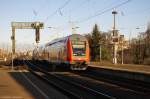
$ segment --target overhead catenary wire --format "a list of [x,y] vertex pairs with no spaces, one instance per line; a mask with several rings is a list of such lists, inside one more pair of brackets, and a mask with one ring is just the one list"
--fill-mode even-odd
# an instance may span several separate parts
[[[63,14],[61,10],[68,4],[70,4],[68,3],[72,0],[67,0],[65,3],[56,10],[51,14],[48,16],[47,17],[44,21],[45,23],[51,16],[52,18],[55,14],[59,13],[62,17],[63,15]],[[79,6],[75,8],[71,8],[73,9],[68,11],[76,10],[74,9],[79,8],[91,0],[84,0],[83,2],[78,5]],[[68,21],[71,22],[71,21],[72,20]],[[64,27],[66,27],[65,25]],[[64,29],[63,28],[63,30],[64,30]]]
[[85,4],[89,2],[91,0],[85,0],[78,5],[78,6],[73,8],[68,11],[71,11],[76,10],[83,6]]
[[[63,9],[71,0],[66,1],[65,3],[54,12],[51,15],[47,16],[47,17],[44,22],[46,22],[50,17],[53,17],[54,15],[57,14],[57,12],[59,12],[61,16],[64,14],[61,12],[61,9]],[[82,2],[76,8],[73,8],[71,10],[68,11],[73,12],[72,10],[75,10],[78,9],[90,1],[90,0],[85,0]],[[69,22],[74,22],[74,23],[77,23],[77,21],[71,21],[71,19],[69,19]],[[114,3],[109,6],[113,5]],[[116,2],[115,2],[116,3]]]
[[[64,8],[65,8],[65,6],[69,4],[70,1],[71,3],[71,0],[66,0],[66,2],[64,3],[59,7],[51,14],[47,16],[45,20],[42,21],[45,23],[46,23],[49,18],[52,17],[59,12],[62,16],[64,14],[60,11]],[[45,0],[44,4],[40,6],[40,8],[36,11],[35,9],[31,9],[33,10],[34,18],[35,19],[39,14],[41,9],[44,9],[42,8],[46,6],[44,5],[46,5],[48,0]]]
[[33,8],[32,10],[34,15],[34,19],[33,17],[34,20],[43,10],[46,6],[48,1],[49,0],[45,0],[43,4],[41,4],[41,5],[37,10]]
[[[76,8],[73,8],[68,11],[73,12],[73,10],[79,9],[79,8],[88,3],[89,3],[90,0],[85,0],[79,4]],[[79,22],[75,21],[71,21],[71,17],[70,16],[69,23],[71,23],[71,25]],[[118,2],[118,0],[116,3],[116,1],[112,3],[107,7],[108,8],[110,6],[112,6]],[[103,10],[105,10],[107,8],[106,7],[102,9]],[[73,26],[71,27],[72,29],[73,27]],[[74,27],[75,27],[76,26],[74,26]]]
[[91,0],[85,0],[79,4],[77,5],[79,6],[74,7],[71,9],[69,9],[69,22],[71,22],[71,16],[72,12],[73,12],[81,7],[85,4]]
[[112,7],[104,10],[103,11],[88,17],[84,19],[82,19],[78,21],[75,22],[79,23],[82,23],[91,19],[95,17],[99,16],[103,14],[116,8],[118,8],[130,2],[132,0],[128,0],[124,2],[123,2]]
[[[90,0],[83,0],[78,6],[69,10],[69,12],[75,12],[72,10],[76,10],[80,8],[84,5],[88,3],[89,3]],[[74,24],[78,22],[77,21],[73,21],[71,20],[71,16],[69,16],[69,23],[70,23]],[[119,1],[116,1],[112,3],[108,6],[107,7],[107,8],[117,3]],[[106,7],[102,9],[102,10],[106,9]],[[60,13],[61,14],[61,10]],[[106,0],[106,1],[107,1],[108,0]],[[63,15],[61,15],[61,16],[62,16]]]
[[149,24],[146,23],[145,24],[141,24],[134,26],[130,26],[130,28],[126,27],[119,27],[119,29],[128,30],[130,30],[135,29],[141,27],[139,28],[144,27],[145,27]]
[[[78,22],[76,23],[81,23],[86,21],[90,19],[100,15],[109,11],[115,8],[117,8],[129,2],[130,1],[132,0],[128,0],[112,7],[111,8],[105,9],[103,11],[91,16],[90,16],[87,18],[80,21],[74,21],[75,23]],[[48,22],[46,21],[49,20],[50,17],[52,17],[59,12],[59,13],[63,13],[60,11],[68,4],[70,4],[68,3],[72,0],[67,0],[64,4],[56,9],[53,13],[46,17],[46,20],[45,18],[44,22]],[[81,5],[85,4],[87,1],[90,1],[88,0],[86,0],[82,2]]]
[[53,13],[46,17],[47,18],[43,21],[46,22],[48,19],[49,21],[49,18],[54,16],[57,12],[61,11],[67,4],[70,4],[68,3],[72,0],[67,0],[66,2],[53,12]]
[[[142,9],[138,11],[130,12],[127,16],[129,15],[140,14],[147,12],[149,12],[150,11],[150,7],[147,8],[143,9]],[[139,14],[139,12],[140,12],[140,13]]]

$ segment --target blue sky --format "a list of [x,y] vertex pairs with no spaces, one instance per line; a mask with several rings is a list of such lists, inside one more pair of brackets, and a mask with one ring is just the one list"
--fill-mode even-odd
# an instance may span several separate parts
[[[103,12],[103,11],[115,6],[123,2],[128,1],[126,0],[70,0],[65,7],[55,13],[55,11],[63,5],[67,0],[0,0],[0,13],[1,11],[0,20],[0,42],[7,42],[11,44],[10,35],[11,37],[11,23],[12,21],[21,22],[29,22],[40,21],[45,23],[45,26],[43,30],[41,30],[41,39],[40,43],[44,43],[52,40],[58,37],[60,37],[72,34],[71,25],[70,21],[74,22],[77,21],[80,23],[74,23],[74,25],[79,27],[76,31],[80,34],[90,33],[95,23],[98,24],[101,31],[107,31],[112,30],[112,26],[113,20],[112,13],[111,15],[112,10],[108,11],[105,13],[96,17],[94,17],[86,21],[82,22],[79,20],[83,20],[92,15]],[[131,37],[136,37],[138,33],[138,32],[142,32],[146,31],[147,23],[150,22],[150,0],[130,0],[128,3],[116,9],[118,11],[117,20],[117,27],[121,34],[124,34],[126,38],[129,38],[130,33],[131,33]],[[35,34],[34,30],[16,30],[16,42],[19,43],[26,43],[31,44],[35,43]],[[138,27],[141,29],[136,30],[136,27]],[[47,28],[49,27],[54,27],[52,28]]]

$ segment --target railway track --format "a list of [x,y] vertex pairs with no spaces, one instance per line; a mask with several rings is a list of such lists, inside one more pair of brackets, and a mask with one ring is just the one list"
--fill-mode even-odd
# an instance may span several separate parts
[[127,88],[136,92],[139,93],[146,95],[150,95],[150,84],[145,82],[137,81],[129,79],[124,79],[120,77],[116,76],[108,75],[104,74],[99,71],[95,69],[91,69],[93,68],[91,66],[87,71],[79,72],[77,71],[72,73],[75,73],[82,76],[91,78],[93,79],[102,81],[113,84],[126,88]]
[[[33,73],[37,76],[41,78],[52,85],[56,88],[57,88],[67,95],[70,95],[68,96],[72,99],[115,99],[115,97],[113,97],[98,91],[83,85],[76,82],[71,81],[54,74],[55,73],[51,73],[43,70],[39,68],[36,68],[36,71],[33,71],[30,67],[30,71]],[[32,68],[34,67],[35,69],[35,65],[30,63],[26,61],[26,65],[27,64],[31,66],[32,64]]]
[[[98,80],[113,84],[126,88],[136,91],[138,93],[150,95],[150,84],[145,82],[137,81],[129,79],[125,79],[117,76],[109,75],[104,74],[100,72],[100,70],[95,69],[97,68],[89,67],[88,70],[84,71],[78,71],[80,72],[76,71],[72,71],[71,73],[73,73],[77,74],[81,76],[87,77]],[[62,71],[60,70],[55,70],[58,71]],[[71,71],[65,70],[69,72]],[[42,65],[41,63],[40,65]]]
[[[106,97],[110,99],[110,98],[113,99],[117,98],[118,99],[134,99],[132,98],[141,99],[149,99],[150,97],[149,92],[149,88],[147,88],[142,86],[138,86],[138,84],[132,84],[133,82],[128,81],[128,83],[121,79],[115,78],[100,74],[100,73],[101,72],[92,70],[88,70],[86,71],[70,71],[72,72],[68,71],[62,72],[63,71],[54,72],[44,71],[46,75],[44,76],[49,76],[48,79],[53,79],[53,81],[55,81],[54,79],[58,78],[57,79],[57,81],[55,83],[63,81],[66,84],[68,84],[75,87],[72,88],[72,87],[63,86],[63,88],[76,89],[75,94],[77,94],[77,96],[80,96],[79,99],[99,99],[99,96],[98,98],[95,92],[94,95],[95,96],[97,97],[88,96],[88,98],[84,96],[89,95],[90,95],[92,94],[91,90],[99,93],[101,99],[106,98]],[[84,88],[80,88],[76,90],[77,87],[78,86],[84,86]],[[79,95],[82,89],[82,93],[83,92],[81,96]],[[101,95],[102,95],[106,96],[102,98]],[[64,85],[62,84],[57,84],[60,85]],[[87,91],[87,89],[89,90],[91,91]],[[43,64],[38,64],[41,65]],[[68,91],[71,92],[73,91]],[[69,89],[65,89],[67,90]]]
[[149,99],[150,97],[148,94],[140,93],[136,91],[132,90],[131,89],[120,86],[110,83],[100,80],[96,80],[90,77],[84,77],[80,75],[77,74],[77,75],[73,73],[68,72],[66,73],[56,73],[58,72],[54,73],[62,78],[64,78],[74,82],[79,83],[82,85],[87,86],[97,91],[102,92],[109,95],[114,97],[118,99],[135,99],[133,98],[140,99]]

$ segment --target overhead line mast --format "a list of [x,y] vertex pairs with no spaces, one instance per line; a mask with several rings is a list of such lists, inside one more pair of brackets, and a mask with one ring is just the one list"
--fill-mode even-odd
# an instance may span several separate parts
[[116,17],[117,11],[114,10],[112,13],[114,17],[113,24],[114,22],[113,27],[113,63],[116,64],[117,64],[117,51],[118,45],[117,47],[118,39],[118,30],[116,30]]

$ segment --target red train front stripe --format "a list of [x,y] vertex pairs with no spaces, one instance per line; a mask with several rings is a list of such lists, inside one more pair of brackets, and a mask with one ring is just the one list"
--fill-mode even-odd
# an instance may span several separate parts
[[72,62],[72,52],[73,54],[72,49],[71,42],[69,38],[68,39],[67,46],[68,49],[67,53],[68,61],[71,62]]

